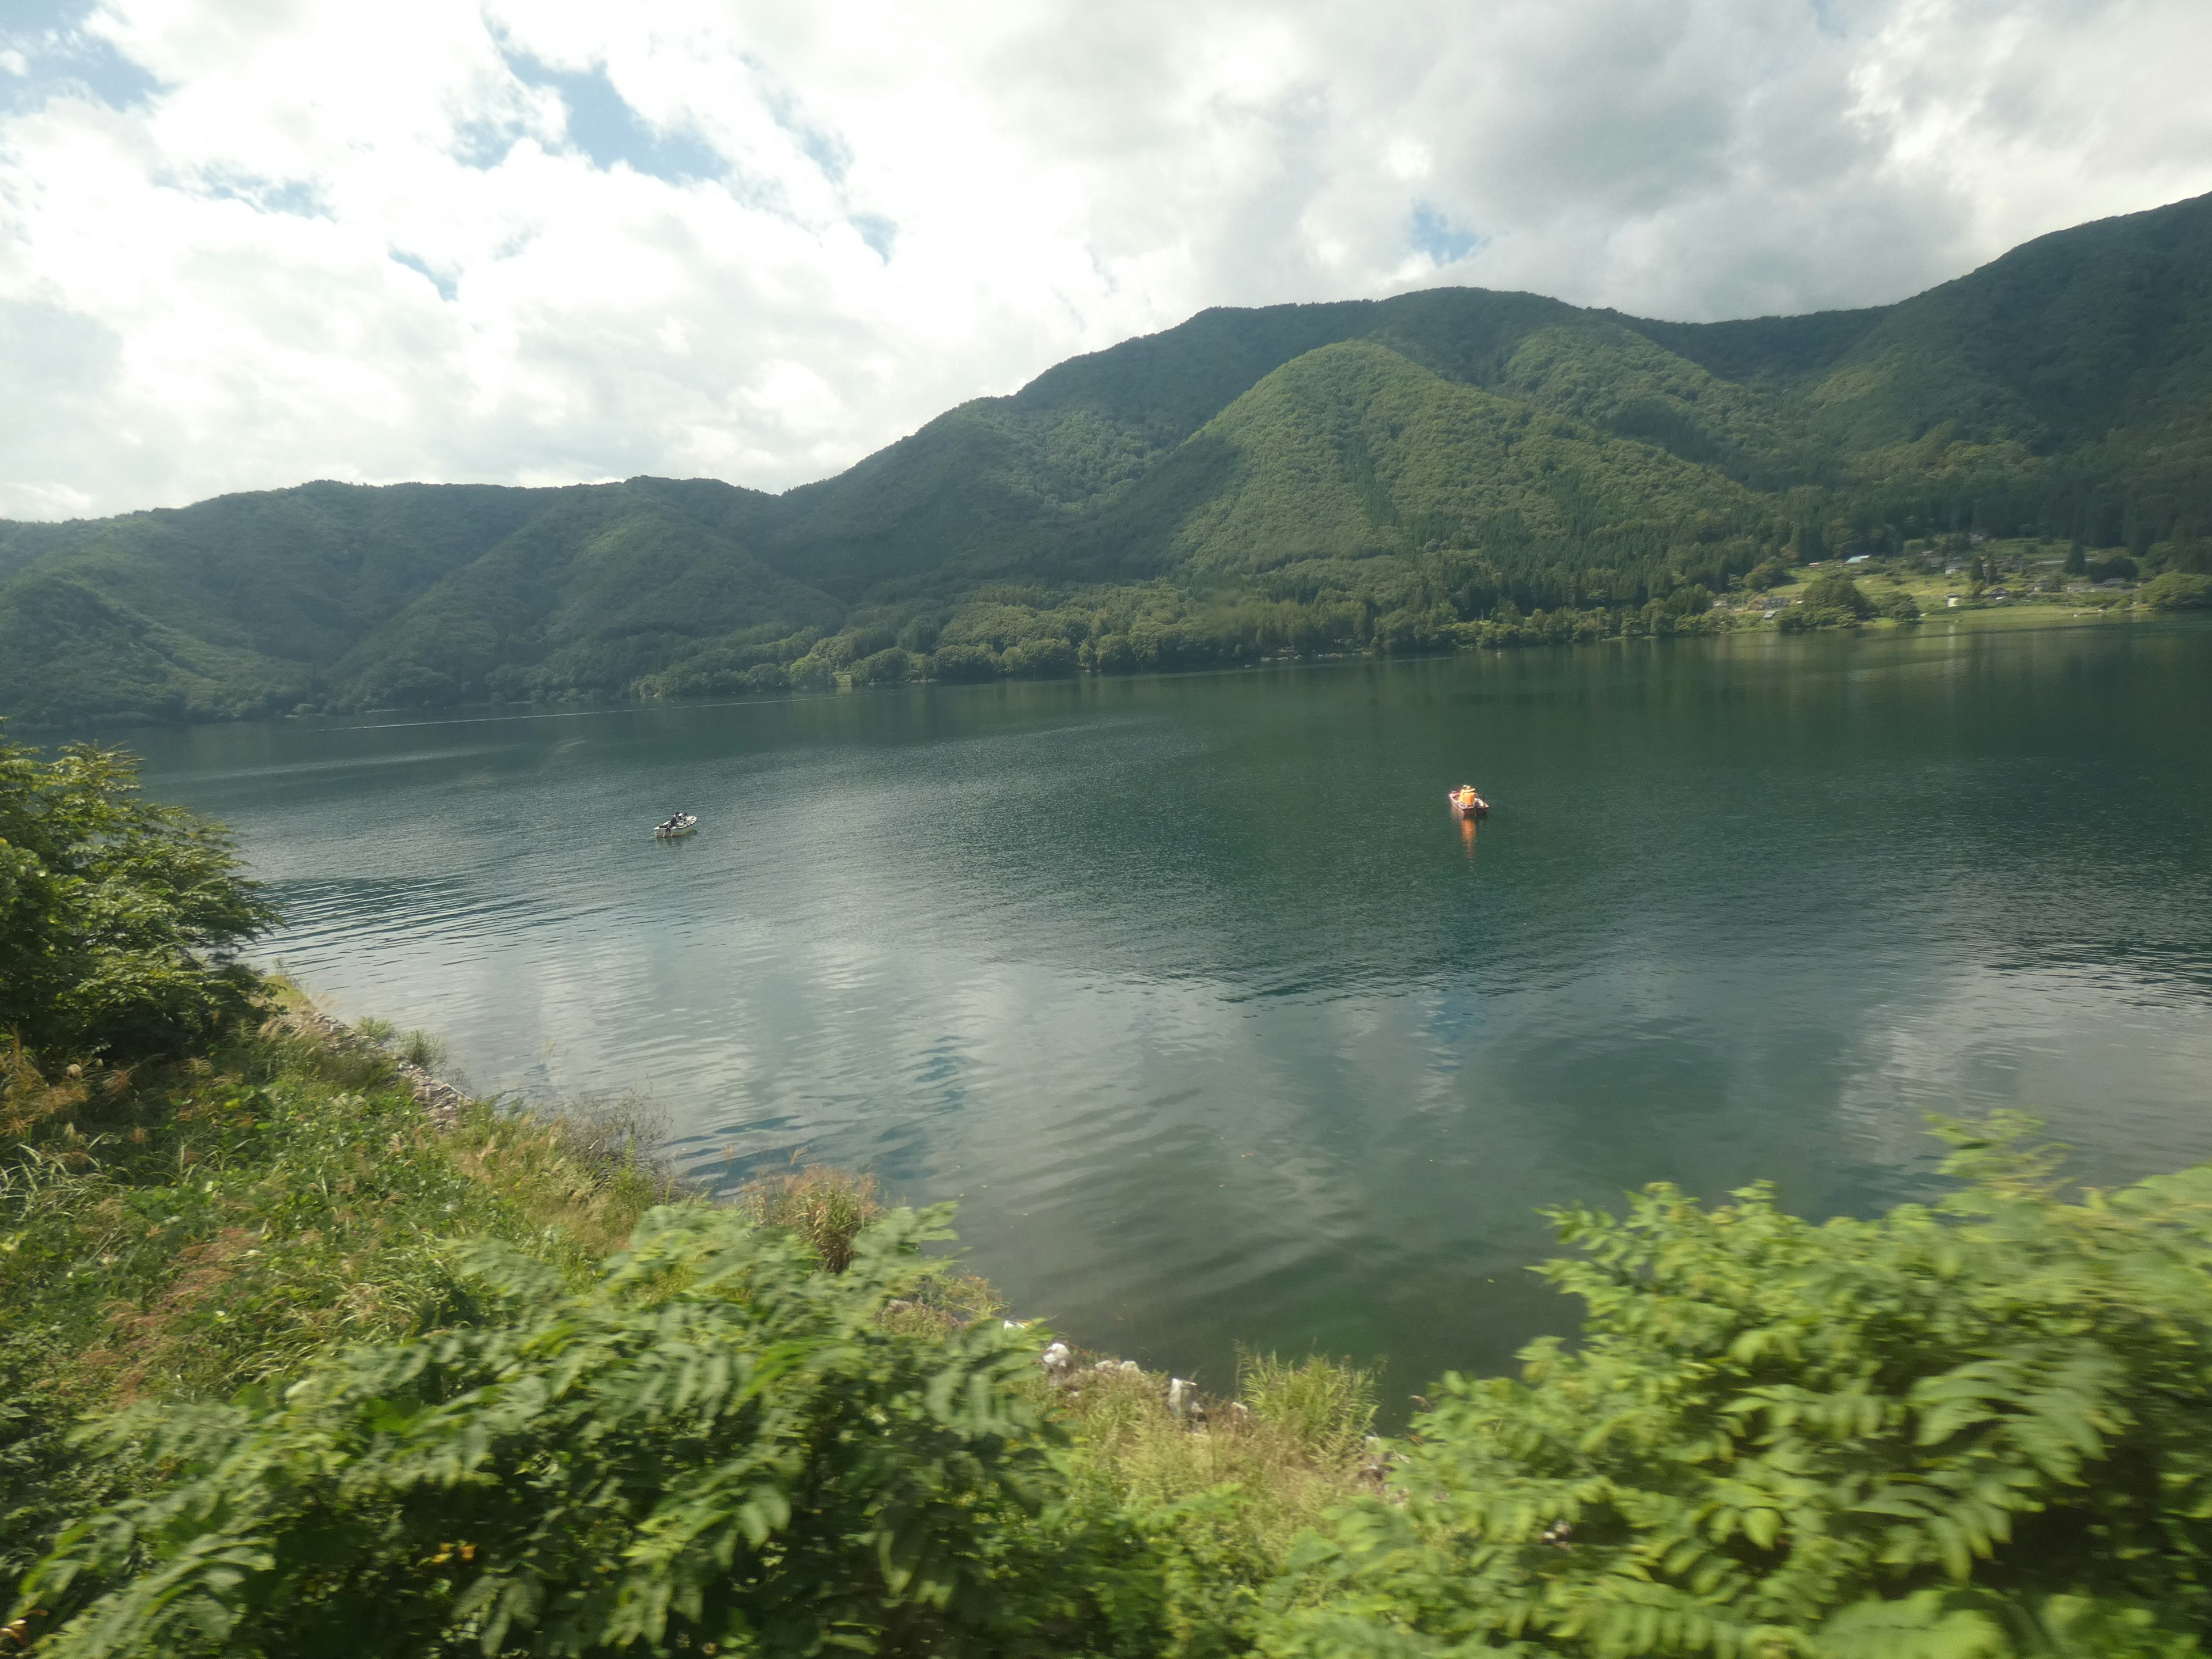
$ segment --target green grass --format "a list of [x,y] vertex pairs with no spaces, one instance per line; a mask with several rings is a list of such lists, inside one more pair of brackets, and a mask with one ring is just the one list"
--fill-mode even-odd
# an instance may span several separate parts
[[887,1213],[877,1181],[868,1175],[799,1164],[795,1158],[792,1168],[756,1178],[741,1191],[737,1203],[757,1225],[787,1230],[804,1240],[826,1270],[842,1273],[851,1264],[853,1242],[862,1229]]
[[1349,1363],[1316,1356],[1294,1362],[1247,1354],[1233,1397],[1200,1401],[1200,1416],[1180,1419],[1168,1409],[1169,1376],[1148,1370],[1079,1369],[1073,1387],[1060,1395],[1078,1442],[1084,1475],[1139,1512],[1159,1512],[1234,1487],[1238,1552],[1278,1567],[1298,1534],[1357,1492],[1372,1486],[1363,1473],[1374,1461],[1366,1440],[1376,1413],[1375,1378]]
[[[1878,560],[1856,568],[1830,563],[1797,569],[1796,580],[1761,595],[1739,589],[1726,595],[1723,603],[1751,611],[1739,620],[1738,627],[1773,628],[1757,616],[1763,598],[1782,602],[1799,598],[1812,577],[1841,570],[1872,600],[1902,591],[1918,605],[1923,617],[1917,625],[1873,617],[1860,625],[1869,632],[1917,626],[1936,632],[2039,629],[2147,617],[2154,613],[2137,603],[2136,589],[2042,592],[2045,577],[2057,574],[2063,581],[2079,583],[2082,579],[2062,574],[2064,548],[2033,538],[1992,539],[1972,549],[1973,553],[2002,562],[2006,570],[1988,589],[2005,591],[2003,600],[1977,594],[1967,573],[1928,572],[1917,558]],[[2111,556],[2124,549],[2090,550],[2091,559]],[[1966,555],[1953,555],[1950,562],[1964,562]]]
[[1074,1441],[1066,1464],[1075,1504],[1124,1516],[1150,1544],[1162,1576],[1170,1654],[1195,1656],[1244,1651],[1300,1540],[1325,1529],[1330,1516],[1356,1498],[1380,1491],[1382,1443],[1366,1438],[1376,1411],[1375,1378],[1347,1363],[1316,1356],[1297,1362],[1243,1355],[1233,1398],[1196,1400],[1197,1410],[1180,1418],[1169,1408],[1170,1376],[1085,1355],[1065,1389],[1037,1383],[1060,1407]]
[[[583,1284],[648,1208],[685,1194],[650,1154],[655,1127],[627,1103],[516,1112],[476,1103],[443,1131],[417,1106],[394,1069],[392,1051],[434,1059],[441,1046],[418,1034],[349,1048],[304,1035],[278,1018],[195,1060],[125,1072],[42,1073],[18,1050],[0,1064],[0,1577],[28,1569],[70,1518],[125,1495],[129,1476],[72,1447],[74,1425],[137,1402],[222,1401],[249,1383],[277,1389],[337,1345],[387,1341],[473,1321],[478,1293],[458,1261],[471,1241],[502,1239]],[[1070,1393],[1036,1382],[1074,1437],[1066,1460],[1075,1503],[1135,1527],[1168,1575],[1164,1594],[1178,1654],[1239,1651],[1295,1540],[1358,1492],[1371,1489],[1373,1378],[1343,1364],[1245,1357],[1236,1399],[1205,1401],[1196,1419],[1170,1413],[1164,1374],[1090,1371]],[[857,1232],[885,1212],[872,1177],[797,1165],[753,1182],[736,1200],[757,1225],[793,1231],[832,1273],[845,1267]],[[886,1326],[934,1337],[1004,1312],[993,1288],[949,1262],[882,1314]]]
[[76,1419],[143,1399],[223,1399],[245,1384],[279,1382],[328,1344],[392,1338],[469,1316],[471,1294],[452,1265],[463,1240],[502,1238],[572,1273],[581,1273],[625,1237],[638,1216],[678,1189],[647,1152],[635,1115],[619,1108],[567,1115],[470,1107],[450,1132],[436,1129],[378,1054],[340,1052],[271,1021],[198,1059],[129,1071],[41,1074],[19,1050],[0,1064],[0,1576],[22,1570],[95,1476],[70,1454],[64,1438]]

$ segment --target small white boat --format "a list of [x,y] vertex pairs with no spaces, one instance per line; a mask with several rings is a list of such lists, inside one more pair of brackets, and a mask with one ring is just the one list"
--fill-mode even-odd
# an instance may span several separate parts
[[655,826],[653,835],[656,839],[676,839],[688,836],[696,831],[698,823],[697,816],[684,811]]

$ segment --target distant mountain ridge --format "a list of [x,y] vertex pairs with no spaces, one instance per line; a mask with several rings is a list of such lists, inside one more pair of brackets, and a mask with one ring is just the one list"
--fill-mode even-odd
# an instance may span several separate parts
[[774,495],[702,479],[554,488],[315,483],[66,525],[0,524],[0,713],[49,724],[586,696],[679,695],[929,674],[948,678],[1245,659],[1288,651],[1428,648],[1486,617],[1694,613],[1708,593],[1761,562],[1972,531],[2052,535],[2196,568],[2212,526],[2212,197],[2045,235],[1966,276],[1888,307],[1711,324],[1655,322],[1525,294],[1439,288],[1378,301],[1206,311],[1173,329],[1061,362],[1012,396],[965,403],[835,477]]

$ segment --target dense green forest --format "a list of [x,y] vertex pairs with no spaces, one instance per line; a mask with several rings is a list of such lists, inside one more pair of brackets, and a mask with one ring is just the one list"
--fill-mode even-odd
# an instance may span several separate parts
[[33,720],[180,719],[503,700],[708,695],[889,680],[1057,674],[1631,632],[1689,621],[1759,565],[2022,535],[2124,554],[2143,574],[2212,566],[2212,197],[2045,236],[1960,279],[1888,307],[1705,325],[1655,322],[1523,295],[1443,288],[1382,301],[1205,312],[1176,328],[1058,365],[1014,395],[967,403],[838,477],[773,496],[714,482],[654,479],[556,489],[316,483],[91,522],[0,525],[0,711]]
[[1516,1376],[1431,1384],[1404,1437],[1374,1437],[1374,1379],[1340,1362],[1247,1358],[1233,1398],[1209,1399],[1009,1319],[941,1246],[951,1211],[886,1210],[868,1182],[802,1168],[715,1205],[671,1182],[620,1114],[422,1106],[390,1049],[318,1022],[232,954],[271,917],[220,831],[137,799],[127,758],[82,748],[49,757],[0,741],[0,1652],[85,1659],[874,1654],[1053,1659],[1400,1659],[1474,1654],[1806,1659],[2185,1659],[2212,1620],[2212,1167],[2082,1194],[2017,1122],[1952,1127],[1944,1195],[1870,1219],[1798,1220],[1759,1186],[1711,1206],[1653,1186],[1619,1216],[1579,1208],[1553,1217],[1571,1255],[1543,1270],[1583,1306],[1579,1340],[1532,1344]]

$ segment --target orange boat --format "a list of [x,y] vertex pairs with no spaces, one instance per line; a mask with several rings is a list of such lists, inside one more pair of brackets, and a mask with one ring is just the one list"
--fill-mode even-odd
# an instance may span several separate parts
[[1479,819],[1486,817],[1490,809],[1489,804],[1469,785],[1448,793],[1447,801],[1462,817]]

